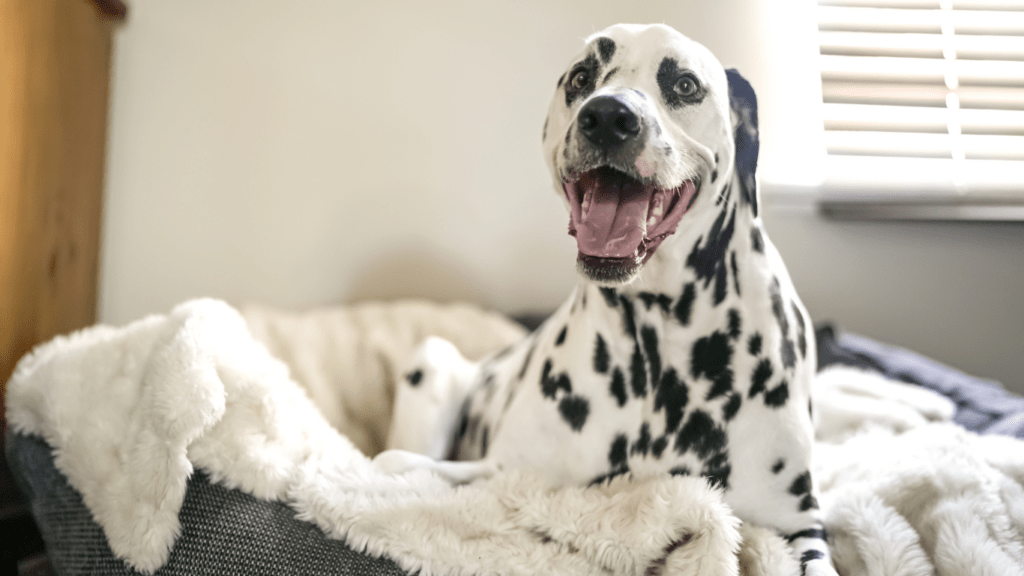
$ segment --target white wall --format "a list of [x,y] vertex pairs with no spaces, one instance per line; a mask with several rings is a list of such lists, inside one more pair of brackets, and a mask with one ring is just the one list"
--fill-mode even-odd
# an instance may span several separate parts
[[[118,323],[167,308],[186,298],[201,295],[298,307],[357,299],[411,295],[474,300],[506,311],[547,310],[557,306],[573,282],[574,243],[566,233],[567,215],[551,185],[541,156],[540,131],[557,79],[589,34],[619,21],[670,23],[711,47],[726,64],[741,68],[770,102],[776,76],[792,88],[792,72],[775,74],[774,53],[792,51],[791,44],[768,41],[772,37],[791,38],[763,17],[764,7],[755,0],[704,2],[395,1],[357,2],[302,0],[288,4],[263,0],[136,0],[116,42],[100,314],[103,321]],[[811,73],[811,89],[800,92],[812,106],[818,98]],[[795,107],[791,94],[769,109]]]
[[[122,323],[196,296],[216,296],[238,304],[259,302],[297,308],[362,299],[424,296],[444,300],[469,300],[509,312],[551,310],[574,282],[575,243],[566,234],[567,216],[549,181],[540,153],[540,130],[555,81],[586,35],[620,21],[669,23],[712,49],[726,65],[739,68],[759,92],[762,135],[761,175],[768,191],[768,226],[814,316],[929,353],[973,372],[1021,384],[1024,316],[1018,295],[1024,287],[1019,228],[984,229],[954,226],[835,225],[805,210],[773,206],[771,189],[820,180],[820,89],[815,72],[812,0],[791,0],[784,11],[768,0],[601,2],[397,1],[133,0],[128,22],[116,35],[99,312],[102,322]],[[958,264],[947,265],[946,252],[963,256]],[[824,258],[835,261],[827,271],[819,267]]]

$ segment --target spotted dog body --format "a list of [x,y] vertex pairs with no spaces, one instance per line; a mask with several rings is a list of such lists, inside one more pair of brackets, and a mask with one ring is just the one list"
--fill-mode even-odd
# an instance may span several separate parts
[[756,104],[751,86],[733,71],[726,72],[705,48],[665,26],[618,25],[594,35],[560,80],[544,126],[544,150],[558,191],[564,195],[570,214],[570,233],[577,238],[580,281],[571,296],[544,324],[524,340],[477,363],[466,362],[444,341],[427,342],[398,397],[390,446],[466,462],[437,464],[442,473],[460,470],[468,478],[500,468],[528,470],[557,485],[598,483],[619,475],[700,475],[723,489],[725,499],[742,520],[773,528],[789,540],[805,574],[833,574],[809,468],[813,430],[808,386],[817,360],[810,322],[781,259],[762,228],[754,173],[758,146]]

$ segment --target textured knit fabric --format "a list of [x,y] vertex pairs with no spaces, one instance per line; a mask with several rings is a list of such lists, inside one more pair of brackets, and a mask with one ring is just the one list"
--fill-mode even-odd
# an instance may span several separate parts
[[[374,558],[355,551],[340,541],[329,539],[314,525],[295,519],[295,512],[282,503],[262,501],[242,492],[210,483],[206,475],[198,470],[190,479],[180,515],[182,532],[171,553],[168,563],[154,574],[161,576],[281,575],[374,576],[402,576],[406,574],[390,560]],[[103,533],[78,494],[55,468],[49,446],[39,438],[10,434],[7,439],[7,458],[21,488],[31,503],[33,512],[47,545],[48,556],[59,574],[110,576],[139,574],[113,555]]]

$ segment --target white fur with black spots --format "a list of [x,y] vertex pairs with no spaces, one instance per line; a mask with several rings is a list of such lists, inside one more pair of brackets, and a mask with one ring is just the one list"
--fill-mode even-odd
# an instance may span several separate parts
[[624,473],[637,477],[666,473],[703,476],[723,490],[725,500],[743,521],[770,528],[788,539],[804,574],[833,575],[810,471],[813,431],[809,389],[816,362],[813,329],[780,257],[763,230],[755,175],[758,147],[756,99],[748,83],[734,71],[726,71],[707,49],[665,25],[618,25],[594,34],[560,79],[543,128],[544,151],[557,191],[566,202],[578,249],[579,285],[548,321],[520,343],[473,364],[437,340],[426,343],[399,388],[389,448],[376,462],[389,471],[427,466],[458,483],[506,469],[528,470],[556,486],[595,483]]

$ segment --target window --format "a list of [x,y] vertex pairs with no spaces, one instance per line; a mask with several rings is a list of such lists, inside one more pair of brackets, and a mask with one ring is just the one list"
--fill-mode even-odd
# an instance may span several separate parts
[[957,211],[945,210],[950,218],[1024,219],[1024,0],[818,0],[818,20],[825,142],[827,157],[825,192],[850,199],[852,195],[924,206],[957,206]]

